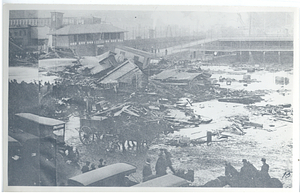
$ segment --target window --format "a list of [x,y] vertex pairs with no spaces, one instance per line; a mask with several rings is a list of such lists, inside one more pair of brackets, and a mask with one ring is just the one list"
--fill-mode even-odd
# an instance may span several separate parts
[[109,40],[109,33],[104,33],[104,40]]
[[18,34],[16,30],[14,33],[14,36],[18,36]]
[[79,36],[78,34],[78,41],[81,42],[85,42],[85,35],[84,34],[80,34]]
[[86,36],[86,40],[88,44],[93,44],[93,34],[87,34]]
[[117,39],[117,34],[116,33],[112,33],[111,35],[111,39]]
[[24,30],[24,36],[26,36],[26,30]]
[[19,31],[19,36],[22,36],[22,31]]
[[87,34],[87,41],[93,41],[93,35],[91,34]]
[[77,35],[74,35],[74,42],[75,42],[79,41],[77,39]]

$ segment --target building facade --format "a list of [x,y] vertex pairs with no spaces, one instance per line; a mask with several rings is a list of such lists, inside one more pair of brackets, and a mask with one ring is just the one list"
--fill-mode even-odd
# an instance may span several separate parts
[[109,24],[103,24],[99,23],[99,19],[93,18],[94,23],[90,24],[75,25],[71,25],[63,26],[63,13],[53,12],[51,21],[52,21],[48,46],[54,48],[60,47],[73,49],[78,55],[83,56],[93,56],[102,54],[109,49],[111,45],[123,42],[124,38],[124,34],[125,30],[116,27]]

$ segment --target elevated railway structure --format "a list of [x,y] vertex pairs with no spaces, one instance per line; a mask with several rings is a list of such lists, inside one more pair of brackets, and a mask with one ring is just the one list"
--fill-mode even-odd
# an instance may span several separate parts
[[293,37],[290,36],[286,37],[281,37],[271,36],[259,37],[250,36],[246,37],[233,37],[209,38],[192,42],[182,45],[175,46],[164,49],[163,52],[158,53],[158,56],[163,57],[167,57],[167,55],[178,54],[182,52],[188,52],[190,59],[194,59],[201,58],[206,55],[210,55],[210,57],[218,57],[228,55],[233,55],[237,57],[235,58],[241,62],[249,61],[248,62],[254,61],[253,57],[261,62],[269,61],[269,58],[272,57],[272,62],[278,63],[282,63],[282,58],[291,58],[287,60],[292,62],[293,50]]

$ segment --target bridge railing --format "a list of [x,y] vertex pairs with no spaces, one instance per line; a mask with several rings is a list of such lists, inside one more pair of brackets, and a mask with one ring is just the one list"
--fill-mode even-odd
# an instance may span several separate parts
[[235,50],[242,50],[246,49],[253,50],[289,50],[293,49],[293,46],[199,46],[201,47],[197,47],[197,49],[204,50],[228,50],[226,51]]

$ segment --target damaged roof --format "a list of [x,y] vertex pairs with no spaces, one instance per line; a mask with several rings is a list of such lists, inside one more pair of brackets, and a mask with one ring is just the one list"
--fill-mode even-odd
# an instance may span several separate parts
[[159,80],[164,81],[171,80],[169,81],[175,80],[179,81],[182,80],[186,80],[190,81],[197,77],[198,76],[202,74],[203,73],[191,73],[183,71],[179,71],[176,69],[173,69],[169,70],[164,70],[164,71],[160,73],[155,76],[154,77],[155,80]]
[[[99,55],[95,57],[84,57],[84,58],[80,60],[80,63],[84,66],[82,67],[87,68],[91,70],[91,74],[93,74],[93,75],[101,72],[109,68],[113,67],[117,65],[117,63],[114,58],[115,53],[109,51],[101,55]],[[109,61],[111,62],[103,62],[111,56],[113,56],[113,58]]]
[[99,55],[95,57],[99,60],[99,64],[100,63],[104,60],[108,58],[110,56],[115,56],[116,54],[116,53],[109,51],[107,52],[106,52],[100,55]]
[[113,82],[126,75],[127,74],[136,70],[139,70],[138,66],[131,61],[129,60],[127,60],[119,66],[117,67],[111,71],[105,76],[101,79],[100,78],[100,83],[104,84]]
[[130,47],[122,46],[117,46],[116,48],[129,52],[142,56],[150,58],[156,58],[155,55],[149,52],[148,52],[141,50],[135,49]]
[[103,33],[112,33],[123,32],[127,31],[109,24],[83,24],[81,25],[69,25],[61,28],[54,31],[52,31],[48,34],[55,35],[65,35],[80,34],[84,34]]

